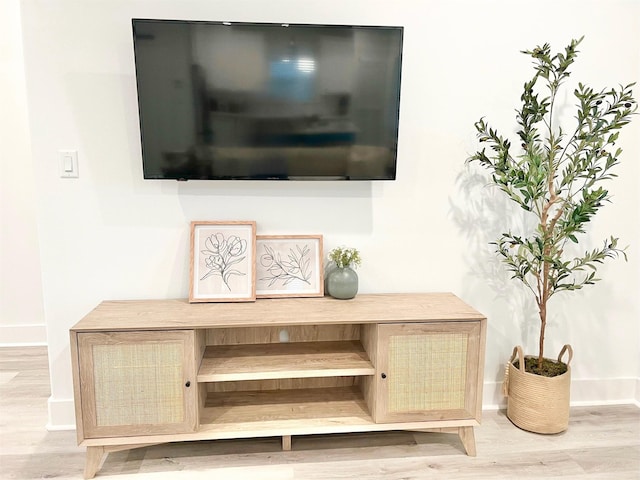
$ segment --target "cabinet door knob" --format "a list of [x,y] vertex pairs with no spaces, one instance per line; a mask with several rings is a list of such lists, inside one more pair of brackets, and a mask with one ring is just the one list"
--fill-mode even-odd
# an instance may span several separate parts
[[387,377],[388,376],[384,373],[382,373],[381,376],[382,379],[386,379]]
[[192,382],[188,381],[185,383],[185,387],[188,387],[186,388],[190,387],[191,383]]

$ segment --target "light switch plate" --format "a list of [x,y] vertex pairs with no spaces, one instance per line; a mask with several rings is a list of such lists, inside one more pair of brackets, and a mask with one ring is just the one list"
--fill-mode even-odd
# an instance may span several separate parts
[[79,178],[78,167],[78,154],[77,150],[59,150],[59,162],[60,178]]

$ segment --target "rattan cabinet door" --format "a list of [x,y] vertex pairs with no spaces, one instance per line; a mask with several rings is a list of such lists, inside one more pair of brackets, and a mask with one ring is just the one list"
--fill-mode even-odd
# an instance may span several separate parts
[[194,431],[197,423],[197,391],[194,334],[192,330],[156,331],[78,333],[78,348],[83,429],[84,438],[182,433]]
[[449,322],[445,323],[405,324],[378,324],[377,379],[377,398],[374,417],[377,423],[446,420],[479,419],[481,407],[478,377],[481,359],[480,345],[481,329],[480,322]]

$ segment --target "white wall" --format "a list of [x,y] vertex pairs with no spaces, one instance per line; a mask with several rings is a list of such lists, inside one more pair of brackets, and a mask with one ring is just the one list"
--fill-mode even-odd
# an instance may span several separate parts
[[[52,376],[50,423],[54,427],[73,423],[68,328],[103,299],[186,297],[188,290],[188,222],[195,219],[256,219],[260,233],[323,233],[327,250],[339,244],[359,246],[365,260],[360,272],[361,292],[452,291],[489,317],[485,404],[498,403],[496,388],[514,343],[535,348],[535,323],[526,323],[534,314],[520,287],[511,283],[486,244],[500,231],[503,218],[514,216],[500,196],[491,194],[463,164],[475,145],[473,122],[484,115],[507,135],[515,131],[514,113],[523,83],[531,75],[530,61],[518,51],[548,41],[558,51],[573,38],[586,34],[572,78],[600,87],[639,80],[640,2],[617,0],[540,2],[496,1],[418,1],[326,0],[322,1],[260,0],[134,1],[22,1],[22,15],[32,153],[36,173],[39,240]],[[136,17],[352,24],[405,25],[398,179],[392,183],[337,183],[166,182],[142,180],[130,19]],[[639,232],[640,126],[639,118],[623,134],[619,143],[625,150],[616,181],[610,185],[615,197],[593,224],[586,241],[594,246],[611,233],[618,234],[629,247],[629,262],[612,262],[600,270],[605,281],[572,297],[554,299],[548,336],[549,356],[566,343],[574,345],[574,402],[628,401],[635,397],[640,368]],[[80,179],[72,180],[58,178],[56,151],[69,148],[79,150]]]
[[46,329],[44,316],[40,261],[36,215],[36,195],[27,112],[27,95],[25,81],[23,51],[21,39],[21,27],[20,6],[17,0],[0,3],[0,227],[0,345],[46,345]]

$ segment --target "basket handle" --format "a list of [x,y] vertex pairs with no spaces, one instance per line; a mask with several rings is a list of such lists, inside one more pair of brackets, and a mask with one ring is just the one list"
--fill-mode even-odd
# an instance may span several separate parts
[[525,372],[525,367],[524,356],[523,352],[522,347],[518,345],[518,346],[514,347],[514,349],[509,363],[513,363],[514,359],[518,356],[519,365],[519,369],[523,372]]
[[507,363],[505,367],[504,377],[502,387],[502,392],[504,397],[508,397],[509,391],[509,363]]
[[508,397],[509,393],[509,383],[510,381],[509,376],[509,372],[510,366],[513,362],[517,354],[519,361],[519,369],[523,372],[525,372],[524,355],[521,346],[516,346],[513,351],[512,355],[509,361],[505,367],[505,374],[502,387],[502,392],[505,397]]
[[565,344],[562,348],[558,356],[558,362],[562,362],[561,358],[565,352],[568,352],[568,360],[565,362],[567,366],[568,367],[573,357],[573,351],[571,345],[567,344]]

